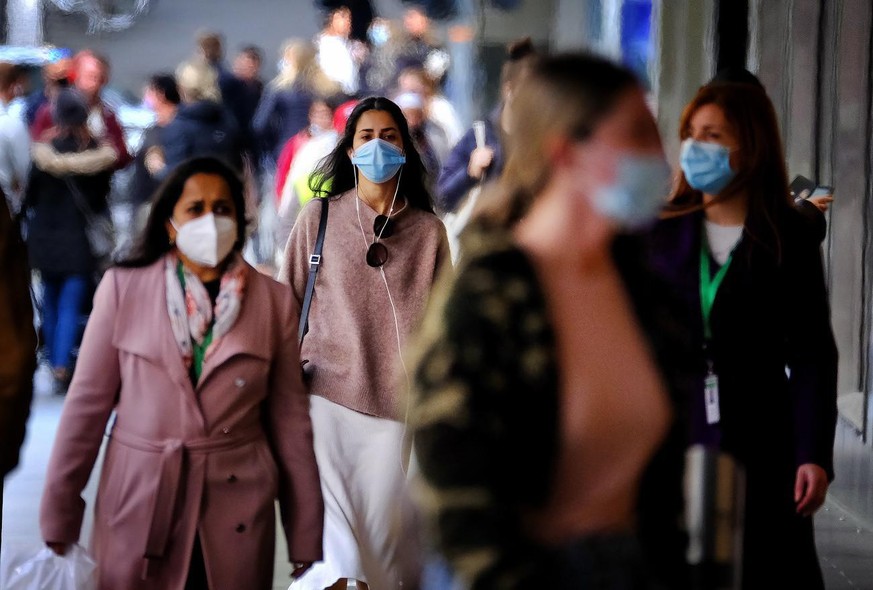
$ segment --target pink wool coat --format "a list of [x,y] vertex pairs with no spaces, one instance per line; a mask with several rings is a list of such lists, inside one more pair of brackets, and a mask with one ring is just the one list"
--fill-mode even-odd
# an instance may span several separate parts
[[278,498],[291,561],[316,561],[322,558],[323,505],[313,447],[307,395],[302,381],[296,339],[298,307],[289,289],[248,267],[246,290],[238,320],[205,361],[198,387],[192,386],[170,326],[165,293],[164,261],[141,269],[110,269],[100,284],[54,444],[41,505],[40,524],[45,541],[71,543],[78,541],[85,504],[81,495],[93,467],[112,410],[117,412],[109,440],[96,499],[92,550],[98,564],[100,590],[183,590],[195,536],[199,533],[211,590],[271,589],[275,532],[274,500]]

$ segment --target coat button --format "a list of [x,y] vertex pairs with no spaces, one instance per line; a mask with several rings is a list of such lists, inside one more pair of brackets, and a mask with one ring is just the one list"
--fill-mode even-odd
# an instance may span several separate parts
[[227,477],[227,482],[232,483],[236,482],[237,481],[237,477],[233,474],[232,474]]
[[246,529],[245,525],[241,523],[236,526],[235,531],[238,533],[243,533]]
[[246,383],[245,379],[241,378],[237,378],[234,382],[237,388],[241,388],[245,386]]

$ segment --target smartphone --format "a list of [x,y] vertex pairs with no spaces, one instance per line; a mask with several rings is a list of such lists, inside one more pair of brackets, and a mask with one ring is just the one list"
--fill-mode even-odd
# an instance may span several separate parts
[[833,195],[833,190],[834,190],[832,186],[817,186],[809,197],[816,197],[828,195]]
[[486,147],[486,140],[485,121],[478,120],[473,122],[473,130],[477,148]]
[[792,181],[790,185],[790,191],[791,195],[795,200],[808,198],[813,195],[818,185],[813,181],[801,175],[797,175]]

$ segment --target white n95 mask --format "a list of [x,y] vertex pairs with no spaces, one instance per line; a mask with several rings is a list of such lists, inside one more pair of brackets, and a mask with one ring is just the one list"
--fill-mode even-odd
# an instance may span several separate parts
[[237,239],[237,224],[235,220],[224,216],[217,216],[210,213],[189,221],[179,228],[171,218],[171,223],[177,231],[176,244],[181,253],[193,262],[211,268],[215,267],[226,258],[232,249]]

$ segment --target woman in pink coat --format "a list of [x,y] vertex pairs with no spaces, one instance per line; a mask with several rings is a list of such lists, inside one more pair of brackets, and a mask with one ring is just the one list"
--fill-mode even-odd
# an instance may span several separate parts
[[198,158],[180,165],[158,191],[139,252],[133,260],[107,272],[99,287],[55,441],[42,500],[40,521],[43,538],[58,554],[78,540],[85,506],[81,493],[91,473],[112,411],[117,415],[111,427],[97,495],[92,545],[102,590],[271,589],[275,532],[274,500],[278,498],[294,576],[298,576],[322,556],[323,506],[313,448],[308,396],[302,382],[296,335],[297,304],[289,289],[256,272],[239,255],[246,234],[242,181],[224,164],[213,158]]

